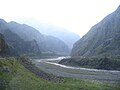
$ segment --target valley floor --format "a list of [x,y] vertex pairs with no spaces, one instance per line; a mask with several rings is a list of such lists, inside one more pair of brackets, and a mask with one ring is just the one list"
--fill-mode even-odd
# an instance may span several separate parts
[[[119,84],[111,84],[101,83],[96,81],[92,82],[80,80],[73,78],[61,78],[64,81],[60,82],[56,82],[47,80],[38,75],[33,71],[35,67],[38,70],[30,61],[24,60],[24,58],[18,59],[18,60],[14,58],[3,58],[1,59],[0,60],[0,90],[120,90],[120,88]],[[55,78],[59,78],[53,75],[55,80],[57,79]],[[41,74],[42,73],[44,72],[40,70]],[[49,74],[45,73],[48,75],[51,75]],[[32,66],[29,66],[30,65]]]
[[47,59],[49,60],[44,60],[40,59],[42,60],[35,60],[35,62],[34,62],[36,65],[38,67],[42,70],[46,72],[46,73],[50,73],[58,76],[67,77],[78,78],[83,80],[96,81],[106,82],[113,83],[120,83],[120,71],[110,70],[105,70],[91,69],[83,68],[71,67],[59,64],[56,64],[58,63],[56,62],[60,60],[55,60],[56,59],[51,60]]

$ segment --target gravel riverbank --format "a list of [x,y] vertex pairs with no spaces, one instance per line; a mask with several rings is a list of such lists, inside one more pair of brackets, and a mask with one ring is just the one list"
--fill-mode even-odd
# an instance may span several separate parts
[[104,82],[115,83],[120,83],[120,71],[109,70],[105,70],[91,69],[82,68],[74,67],[70,67],[63,65],[58,64],[56,63],[58,59],[50,60],[46,59],[48,60],[36,60],[35,59],[34,64],[42,70],[48,73],[52,73],[54,75],[65,77],[80,78],[78,79],[86,80],[95,81],[93,80],[98,81]]

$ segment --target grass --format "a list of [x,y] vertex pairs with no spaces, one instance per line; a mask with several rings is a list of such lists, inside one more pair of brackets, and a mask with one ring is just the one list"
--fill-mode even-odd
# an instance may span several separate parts
[[40,78],[33,73],[31,72],[27,69],[21,64],[20,64],[19,60],[17,60],[14,58],[2,58],[4,59],[0,59],[0,90],[120,90],[120,86],[113,85],[109,84],[105,84],[98,82],[91,82],[80,80],[75,79],[71,78],[64,78],[64,82],[60,83],[54,83]]

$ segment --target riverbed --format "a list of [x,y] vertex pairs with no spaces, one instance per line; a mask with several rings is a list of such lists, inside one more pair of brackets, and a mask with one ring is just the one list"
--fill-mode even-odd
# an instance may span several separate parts
[[67,57],[57,57],[59,58],[47,59],[35,59],[33,63],[42,70],[48,73],[53,74],[59,76],[66,77],[79,78],[77,79],[87,80],[94,81],[103,82],[116,83],[120,83],[120,71],[110,70],[105,70],[91,69],[87,68],[73,67],[62,65],[57,63],[62,59],[65,58],[69,58]]

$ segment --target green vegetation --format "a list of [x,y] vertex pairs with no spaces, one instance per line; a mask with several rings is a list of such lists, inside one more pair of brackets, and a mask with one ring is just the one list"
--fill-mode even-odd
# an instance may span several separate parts
[[69,78],[62,78],[64,79],[63,82],[55,82],[57,83],[50,81],[46,80],[41,78],[37,75],[33,73],[29,70],[22,65],[21,61],[23,62],[24,61],[25,63],[25,60],[21,60],[20,59],[18,60],[14,58],[10,57],[12,58],[1,58],[0,61],[0,90],[6,90],[4,89],[9,90],[120,90],[120,86],[108,84],[104,84],[99,82],[91,82],[85,81]]

